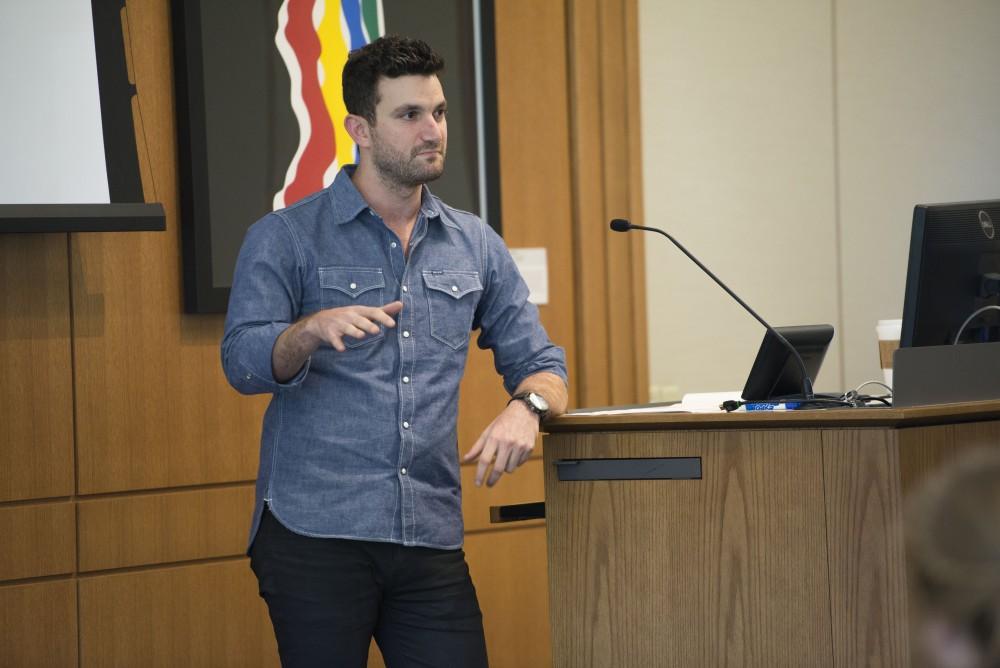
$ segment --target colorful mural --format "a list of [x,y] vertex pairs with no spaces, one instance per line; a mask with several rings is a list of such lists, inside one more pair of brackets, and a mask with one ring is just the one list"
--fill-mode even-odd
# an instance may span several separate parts
[[340,75],[349,52],[371,42],[386,32],[381,0],[284,0],[279,10],[275,44],[286,66],[291,84],[290,103],[299,128],[299,143],[287,170],[283,187],[274,195],[273,208],[281,208],[329,185],[342,165],[355,162],[355,146],[343,126],[347,111],[343,101]]

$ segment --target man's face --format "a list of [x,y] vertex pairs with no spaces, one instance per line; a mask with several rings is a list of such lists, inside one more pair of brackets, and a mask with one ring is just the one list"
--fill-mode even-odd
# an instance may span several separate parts
[[446,103],[441,85],[437,76],[407,75],[392,79],[383,77],[378,84],[378,101],[375,111],[375,123],[371,125],[371,153],[374,166],[382,179],[391,184],[407,187],[415,187],[436,179],[443,174],[447,140]]

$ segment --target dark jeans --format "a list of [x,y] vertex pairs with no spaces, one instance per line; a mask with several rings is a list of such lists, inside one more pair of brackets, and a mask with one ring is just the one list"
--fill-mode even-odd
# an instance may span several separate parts
[[480,608],[462,550],[441,550],[376,542],[306,537],[287,530],[266,510],[251,549],[251,566],[258,579],[260,595],[267,602],[283,668],[295,668],[312,666],[363,668],[366,664],[370,641],[374,636],[388,667],[473,667],[488,666]]

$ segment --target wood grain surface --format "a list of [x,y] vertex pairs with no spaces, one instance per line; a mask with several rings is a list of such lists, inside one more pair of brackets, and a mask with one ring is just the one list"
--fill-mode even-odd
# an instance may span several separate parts
[[465,552],[482,610],[491,668],[546,668],[551,666],[549,612],[547,593],[546,535],[544,525],[473,534],[466,537]]
[[25,499],[68,496],[74,492],[73,463],[73,422],[69,287],[67,264],[67,236],[63,234],[0,234],[0,502]]
[[835,663],[839,666],[910,666],[908,630],[904,621],[907,617],[907,587],[902,522],[902,490],[900,480],[900,454],[895,429],[845,429],[822,431],[822,446],[827,514],[826,519]]
[[[555,666],[693,666],[698,665],[809,666],[832,665],[821,461],[811,454],[821,448],[820,432],[807,434],[765,430],[561,435],[547,437],[546,457],[547,521],[549,542],[550,602],[553,612],[553,656]],[[553,464],[555,458],[651,457],[702,457],[702,480],[558,482]]]
[[[570,376],[574,378],[579,361],[576,351],[576,278],[580,269],[574,264],[571,197],[572,166],[570,161],[565,12],[562,2],[537,2],[533,0],[506,0],[495,4],[498,136],[499,140],[503,235],[508,247],[545,247],[548,261],[549,295],[548,304],[538,306],[542,321],[551,339],[566,350]],[[575,388],[571,386],[571,405],[575,405]]]
[[633,0],[566,0],[568,33],[570,140],[573,174],[572,192],[576,285],[579,405],[590,406],[645,401],[649,391],[646,347],[644,239],[637,233],[627,236],[610,232],[607,225],[612,218],[625,218],[641,225],[641,153],[637,150],[639,142],[637,3]]
[[246,550],[254,493],[252,483],[235,486],[93,499],[79,501],[79,568],[82,572],[228,556],[242,556]]
[[20,585],[0,586],[0,668],[78,668],[77,638],[77,607],[75,582],[68,579]]
[[[882,411],[823,411],[762,415],[682,415],[564,418],[551,423],[545,451],[546,500],[555,665],[580,666],[709,665],[812,666],[908,666],[911,662],[909,625],[915,611],[909,603],[902,518],[905,493],[968,447],[1000,447],[999,401]],[[554,465],[556,459],[651,457],[701,456],[705,475],[698,481],[622,481],[558,482]],[[628,589],[635,582],[645,583],[645,589]]]
[[102,666],[133,666],[172,668],[176,666],[214,668],[273,667],[278,665],[276,645],[265,605],[257,593],[257,584],[246,559],[87,577],[79,579],[80,615],[80,668],[96,668]]
[[0,581],[73,573],[76,567],[75,514],[74,504],[67,502],[56,503],[21,504],[10,506],[0,506]]
[[967,449],[974,448],[1000,448],[1000,420],[933,426],[917,429],[903,429],[898,434],[900,451],[906,455],[901,458],[901,482],[904,493],[909,493],[930,474],[940,469]]

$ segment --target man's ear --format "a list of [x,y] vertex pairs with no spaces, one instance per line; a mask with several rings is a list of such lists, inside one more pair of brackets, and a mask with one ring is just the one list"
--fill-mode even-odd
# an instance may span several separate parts
[[344,121],[345,128],[356,145],[360,148],[368,148],[371,144],[371,134],[368,120],[359,115],[349,114]]

